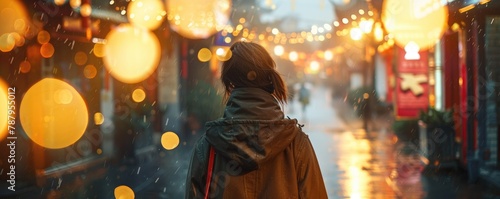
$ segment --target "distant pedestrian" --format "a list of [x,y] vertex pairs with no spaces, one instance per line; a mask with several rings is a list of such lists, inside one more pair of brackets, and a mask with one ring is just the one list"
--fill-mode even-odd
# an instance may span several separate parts
[[305,115],[308,104],[309,106],[310,98],[310,91],[307,87],[305,83],[301,83],[299,90],[299,99],[298,99],[301,105],[302,109],[302,114]]
[[296,119],[286,119],[281,108],[287,101],[287,89],[283,80],[276,70],[275,62],[264,48],[256,43],[244,42],[236,42],[231,47],[232,57],[223,63],[221,77],[226,96],[226,107],[222,118],[207,123],[205,133],[195,145],[187,176],[185,198],[286,198],[321,199],[328,198],[318,162],[313,148],[308,137],[302,130]]

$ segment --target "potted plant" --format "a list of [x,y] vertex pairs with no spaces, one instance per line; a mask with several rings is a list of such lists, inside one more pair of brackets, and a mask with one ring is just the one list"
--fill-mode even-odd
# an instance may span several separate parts
[[457,167],[456,162],[456,150],[455,135],[453,114],[453,110],[438,110],[430,106],[427,111],[421,111],[420,114],[421,128],[425,128],[426,134],[426,148],[427,146],[426,155],[429,162],[429,166],[433,166],[444,167],[451,166],[455,168]]

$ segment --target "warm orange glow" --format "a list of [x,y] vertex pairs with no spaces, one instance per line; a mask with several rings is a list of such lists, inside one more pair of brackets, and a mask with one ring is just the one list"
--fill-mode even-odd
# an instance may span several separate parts
[[94,78],[97,74],[97,70],[94,65],[87,65],[87,67],[86,65],[84,69],[83,73],[84,71],[84,75],[87,79],[91,79]]
[[161,24],[166,14],[163,3],[159,0],[136,0],[130,2],[127,9],[127,16],[129,20],[133,25],[143,27],[148,29],[153,30],[157,29]]
[[30,71],[31,67],[31,66],[30,62],[25,60],[26,61],[22,61],[20,64],[20,67],[19,68],[20,72],[24,73],[28,73]]
[[8,1],[0,1],[0,35],[7,34],[15,32],[21,34],[23,37],[26,32],[27,28],[27,24],[29,24],[29,19],[28,21],[27,13],[21,1],[17,0],[12,0]]
[[145,91],[141,88],[138,88],[133,91],[132,96],[133,101],[137,102],[141,102],[145,99],[146,95]]
[[73,144],[81,138],[86,129],[88,122],[88,111],[85,102],[78,92],[69,84],[60,80],[52,78],[45,78],[33,85],[26,93],[22,99],[19,112],[21,124],[26,133],[31,140],[39,145],[47,148],[56,149],[63,148]]
[[134,191],[129,187],[125,185],[123,185],[116,187],[114,190],[114,194],[116,199],[134,199],[135,197]]
[[54,48],[52,44],[50,43],[45,43],[47,44],[43,44],[40,49],[40,54],[43,56],[41,57],[47,58],[51,58],[54,53]]
[[8,117],[7,119],[8,113],[8,100],[7,102],[8,96],[8,88],[6,83],[1,79],[0,80],[0,141],[1,141],[6,137],[7,133],[7,125]]
[[106,69],[110,72],[110,74],[118,80],[127,83],[136,83],[142,81],[152,74],[158,65],[160,56],[160,47],[159,42],[155,35],[145,29],[139,28],[124,24],[113,30],[106,36],[105,53],[107,55],[103,58]]
[[293,51],[289,53],[289,60],[293,62],[297,61],[298,59],[298,53],[295,51]]
[[80,51],[81,52],[77,52],[74,57],[74,60],[77,65],[82,65],[86,64],[87,60],[88,59],[86,54]]
[[188,1],[182,0],[169,0],[167,3],[167,7],[168,19],[173,30],[185,37],[193,39],[207,38],[216,32],[223,29],[229,21],[229,15],[231,11],[231,0],[192,0]]
[[179,137],[173,132],[165,132],[161,137],[161,143],[164,148],[168,150],[170,150],[174,149],[179,145],[180,141]]
[[91,15],[92,9],[90,5],[91,4],[83,4],[80,8],[80,14],[84,17],[89,17]]
[[388,32],[394,35],[394,38],[397,45],[402,47],[406,46],[409,42],[414,42],[422,49],[427,49],[435,44],[438,39],[440,39],[447,25],[448,12],[446,6],[441,5],[441,0],[415,1],[389,0],[384,2],[384,5],[382,15],[382,20]]
[[37,41],[41,44],[45,44],[49,42],[50,40],[50,35],[47,31],[43,30],[39,32],[37,36]]

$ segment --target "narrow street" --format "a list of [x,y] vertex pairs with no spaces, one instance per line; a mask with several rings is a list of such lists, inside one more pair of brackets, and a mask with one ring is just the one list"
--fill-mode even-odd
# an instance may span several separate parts
[[361,121],[353,116],[352,112],[344,112],[350,108],[341,100],[333,101],[330,96],[329,90],[318,85],[311,90],[311,103],[307,108],[305,114],[302,114],[299,102],[295,101],[291,103],[293,108],[288,107],[286,112],[289,117],[296,118],[305,125],[304,130],[309,136],[314,147],[321,167],[329,198],[442,198],[500,198],[499,193],[478,184],[467,184],[465,171],[429,171],[415,172],[405,178],[395,178],[395,171],[401,159],[406,160],[398,149],[403,146],[397,143],[397,139],[390,131],[390,121],[383,118],[374,118],[375,127],[368,135],[362,128]]

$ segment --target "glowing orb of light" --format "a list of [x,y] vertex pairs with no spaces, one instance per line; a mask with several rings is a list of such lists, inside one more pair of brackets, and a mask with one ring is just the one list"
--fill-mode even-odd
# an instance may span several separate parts
[[80,51],[76,53],[74,57],[74,60],[77,65],[83,65],[87,62],[88,58],[86,54],[83,52]]
[[207,38],[223,28],[228,23],[231,10],[231,0],[193,0],[189,1],[181,0],[167,0],[167,7],[168,19],[172,29],[187,38],[194,39],[202,39]]
[[205,62],[209,61],[212,57],[212,55],[211,51],[207,48],[203,48],[199,50],[198,54],[198,58],[201,62]]
[[53,45],[50,43],[45,43],[47,44],[43,44],[40,49],[40,53],[44,58],[48,58],[52,57],[52,54],[53,56],[55,50],[54,49]]
[[94,45],[93,52],[96,57],[104,57],[105,55],[104,47],[105,45],[103,44],[97,43]]
[[110,31],[106,38],[107,42],[104,47],[105,55],[103,58],[105,66],[112,76],[125,83],[136,83],[145,79],[154,72],[159,62],[160,56],[160,46],[158,40],[154,34],[144,29],[134,27],[130,25],[124,24]]
[[284,53],[284,47],[280,45],[278,45],[274,47],[274,54],[277,56],[282,56]]
[[180,141],[179,137],[173,132],[165,132],[161,137],[161,143],[164,148],[168,150],[171,150],[175,148],[179,145]]
[[67,0],[54,0],[54,3],[59,6],[63,5],[66,1]]
[[37,41],[41,44],[45,44],[49,42],[50,40],[50,35],[47,31],[43,30],[39,32],[37,36]]
[[33,85],[25,94],[21,102],[20,109],[20,118],[21,124],[26,133],[31,140],[39,145],[47,148],[56,149],[63,148],[73,144],[83,136],[88,123],[88,112],[86,104],[81,96],[72,86],[65,82],[54,78],[45,78]]
[[94,78],[97,74],[97,70],[94,65],[89,65],[91,64],[87,65],[86,65],[83,72],[84,72],[84,76],[88,79],[90,79]]
[[402,47],[406,46],[409,42],[414,42],[422,49],[427,49],[435,44],[437,40],[441,38],[447,24],[448,12],[446,6],[442,5],[440,0],[416,1],[385,0],[384,2],[382,14],[382,20],[387,31],[393,35],[397,45]]
[[130,22],[134,25],[146,28],[152,30],[157,29],[161,24],[166,14],[163,3],[159,0],[136,0],[129,3],[127,10],[127,16]]
[[20,64],[20,65],[19,69],[21,73],[28,73],[30,71],[31,67],[31,65],[29,61],[25,60],[24,62],[23,60]]
[[92,12],[92,8],[91,8],[90,4],[86,3],[86,4],[81,5],[80,10],[80,14],[84,17],[88,17],[90,16]]
[[129,187],[125,185],[120,185],[114,189],[114,194],[116,199],[134,199],[135,197],[134,191]]
[[218,48],[216,51],[216,58],[220,61],[225,61],[229,60],[232,56],[232,51],[228,48]]
[[10,1],[0,1],[0,24],[2,24],[0,27],[0,35],[7,34],[14,32],[16,32],[22,35],[26,32],[29,22],[27,13],[21,1],[17,0],[12,0]]
[[132,96],[133,101],[137,102],[141,102],[145,99],[146,95],[145,91],[141,88],[138,88],[133,91]]
[[12,33],[6,33],[0,36],[0,51],[4,52],[8,52],[12,50],[15,47],[16,43],[15,39]]
[[8,103],[7,99],[8,99],[7,87],[6,83],[2,80],[0,78],[0,141],[4,139],[5,138],[7,134],[7,130],[8,118],[7,119],[8,113]]
[[105,119],[103,114],[99,112],[96,112],[94,115],[94,122],[96,125],[100,125],[103,124]]
[[293,51],[289,53],[289,60],[293,62],[297,61],[298,59],[298,53],[295,51]]

